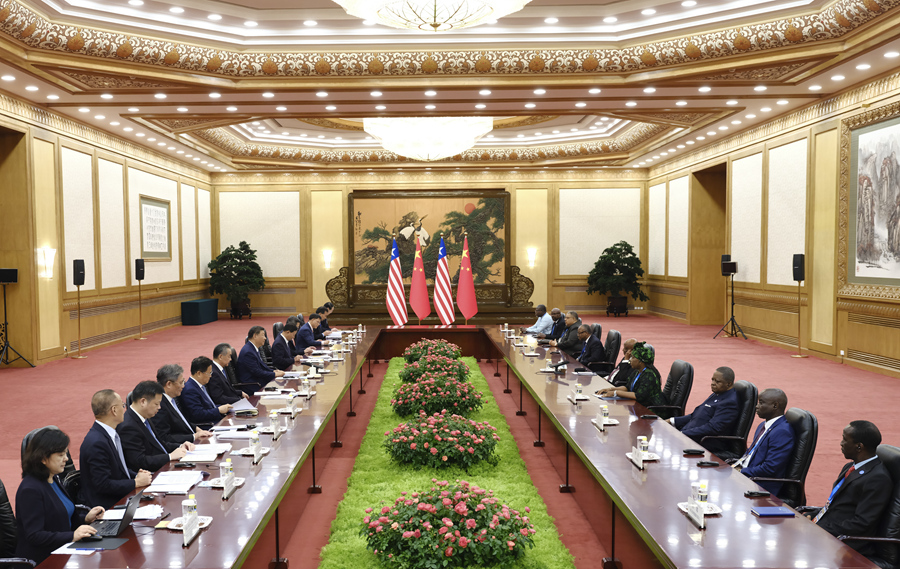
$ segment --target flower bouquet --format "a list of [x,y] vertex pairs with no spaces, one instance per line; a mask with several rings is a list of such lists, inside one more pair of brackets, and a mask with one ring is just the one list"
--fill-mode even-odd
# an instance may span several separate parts
[[439,413],[445,409],[457,414],[465,416],[483,406],[482,393],[474,388],[470,383],[447,377],[443,375],[427,372],[417,382],[401,384],[394,393],[390,403],[393,409],[399,416],[408,416],[423,410],[427,414]]
[[496,465],[497,458],[494,452],[499,436],[495,434],[496,428],[485,422],[477,422],[444,410],[430,416],[421,410],[416,419],[401,424],[392,430],[385,433],[384,447],[394,461],[413,465],[437,468],[448,466],[459,466],[465,469],[483,460]]
[[442,374],[460,381],[465,381],[469,373],[469,367],[462,361],[439,355],[428,354],[421,359],[415,362],[405,364],[403,369],[399,375],[400,379],[405,382],[413,382],[417,381],[425,374],[430,372],[438,374]]
[[459,346],[442,339],[437,339],[433,340],[425,338],[407,347],[403,354],[404,359],[408,363],[414,362],[429,354],[442,356],[454,359],[459,359],[461,355],[461,350]]

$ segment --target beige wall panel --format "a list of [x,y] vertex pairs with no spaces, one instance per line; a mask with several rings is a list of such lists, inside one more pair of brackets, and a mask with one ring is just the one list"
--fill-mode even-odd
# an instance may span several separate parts
[[861,361],[868,361],[875,364],[896,369],[900,358],[896,348],[900,345],[900,327],[896,326],[896,321],[891,322],[892,326],[861,322],[854,322],[852,315],[847,325],[847,357],[857,359],[860,354],[854,353],[869,354],[889,359],[879,361],[881,358],[865,358]]
[[[300,199],[299,191],[285,192],[219,192],[219,219],[220,243],[223,250],[231,245],[237,246],[242,240],[248,242],[251,248],[257,251],[258,261],[266,278],[285,277],[299,278],[300,274],[300,240],[298,236]],[[321,251],[318,258],[317,262],[321,264]],[[340,234],[340,229],[332,231]]]
[[35,247],[38,249],[46,247],[55,251],[52,264],[43,265],[40,254],[38,258],[37,288],[38,300],[38,311],[40,332],[39,343],[41,351],[60,347],[60,286],[64,276],[60,268],[56,182],[55,145],[35,138],[33,149],[34,163],[42,166],[34,169],[35,239]]
[[[329,300],[324,288],[328,280],[336,276],[342,265],[345,246],[345,232],[340,230],[340,221],[345,214],[343,195],[341,190],[324,190],[310,192],[312,218],[319,220],[332,220],[336,222],[334,227],[312,225],[311,254],[310,264],[312,271],[312,297],[314,305],[311,309],[321,306]],[[331,250],[331,269],[325,270],[323,250]],[[299,277],[299,266],[298,271],[292,275],[284,275]]]
[[127,262],[125,237],[124,169],[121,164],[99,158],[97,174],[98,178],[99,214],[101,286],[105,289],[116,287],[122,287],[127,284],[126,267]]
[[805,253],[807,181],[808,141],[804,138],[795,142],[774,148],[769,151],[768,168],[768,190],[766,263],[767,267],[766,276],[768,284],[795,285],[792,272],[792,255],[798,253]]
[[666,272],[665,268],[666,256],[666,183],[649,187],[648,210],[648,263],[647,274],[664,276]]
[[763,155],[759,153],[732,162],[731,195],[730,253],[733,261],[737,261],[739,270],[735,277],[736,282],[759,283],[761,278],[761,256]]
[[812,287],[811,294],[810,328],[812,341],[827,345],[833,345],[834,338],[835,286],[835,259],[837,171],[835,161],[837,154],[837,130],[832,130],[816,135],[814,167],[814,190],[813,239],[811,244],[812,262],[807,268]]
[[182,230],[183,278],[185,281],[197,279],[197,248],[196,227],[195,188],[192,186],[181,184]]
[[[548,189],[520,189],[515,191],[515,234],[514,238],[516,263],[520,268],[522,273],[534,282],[534,291],[530,300],[535,304],[548,304],[549,252],[549,241],[548,226],[549,222],[548,201]],[[527,248],[537,248],[535,267],[528,267]]]
[[93,175],[92,156],[87,154],[63,147],[61,151],[61,163],[64,210],[63,214],[65,242],[65,266],[67,270],[66,291],[77,291],[70,274],[74,259],[83,259],[85,266],[85,282],[81,289],[83,291],[95,289],[95,260],[93,204]]
[[686,176],[669,181],[668,234],[668,276],[681,277],[688,277],[688,263],[689,209],[689,177]]
[[[640,192],[640,188],[605,188],[601,189],[559,189],[559,274],[564,275],[587,275],[593,268],[596,261],[607,247],[624,240],[633,246],[636,253],[640,253]],[[517,205],[517,216],[530,213]],[[527,232],[533,230],[536,225],[528,224],[523,227],[519,226]],[[517,256],[521,267],[527,257]],[[548,226],[543,222],[542,227]]]
[[[141,258],[141,227],[139,197],[143,195],[170,202],[170,244],[172,255],[170,261],[147,261],[145,265],[145,279],[142,286],[180,281],[180,263],[178,225],[179,202],[176,181],[133,168],[128,168],[128,179],[129,221],[131,256],[129,263],[133,266],[133,259]],[[132,284],[137,287],[137,282],[132,276]]]
[[689,303],[688,297],[684,296],[661,293],[650,293],[651,299],[648,309],[651,312],[662,314],[676,318],[685,319],[688,311]]
[[198,211],[198,229],[199,227],[198,254],[201,279],[210,278],[208,264],[212,258],[212,233],[210,195],[209,190],[198,189],[198,199],[197,203]]

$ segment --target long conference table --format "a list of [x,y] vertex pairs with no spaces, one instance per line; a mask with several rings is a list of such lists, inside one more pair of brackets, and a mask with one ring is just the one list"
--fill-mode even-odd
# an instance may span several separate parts
[[[371,327],[343,362],[333,362],[296,419],[281,418],[288,429],[275,443],[270,435],[261,435],[262,444],[272,451],[256,466],[249,457],[232,457],[236,476],[247,480],[229,500],[222,500],[222,490],[194,488],[200,515],[213,517],[213,522],[186,548],[180,532],[153,528],[159,520],[137,521],[121,535],[129,540],[119,548],[86,556],[51,555],[40,568],[170,568],[287,567],[280,548],[293,532],[308,501],[321,491],[322,473],[333,449],[342,445],[339,435],[348,421],[358,420],[354,408],[360,397],[376,397],[365,390],[373,362],[399,356],[405,347],[422,338],[444,338],[460,345],[463,354],[487,362],[494,371],[487,379],[508,394],[536,435],[533,452],[545,452],[563,481],[560,492],[571,492],[610,558],[605,565],[639,569],[652,568],[876,568],[872,563],[805,518],[758,518],[749,511],[756,506],[782,505],[776,498],[747,499],[743,492],[759,488],[743,475],[724,465],[717,468],[697,467],[698,460],[716,460],[715,456],[686,457],[681,450],[698,446],[664,421],[639,418],[649,411],[634,402],[591,399],[576,406],[568,399],[576,383],[582,383],[586,394],[608,385],[602,378],[576,375],[571,364],[562,376],[539,372],[549,356],[556,363],[571,358],[539,347],[535,358],[505,339],[499,327]],[[676,505],[689,495],[692,481],[708,480],[710,501],[723,509],[722,514],[706,517],[706,529],[699,529]],[[641,434],[648,437],[651,451],[662,458],[639,469],[625,457]],[[591,422],[603,404],[609,405],[610,417],[620,422],[600,433]],[[180,515],[182,495],[167,495],[154,498],[172,518]],[[266,406],[259,403],[259,417],[223,419],[223,424],[268,423]],[[217,477],[218,463],[196,467]]]

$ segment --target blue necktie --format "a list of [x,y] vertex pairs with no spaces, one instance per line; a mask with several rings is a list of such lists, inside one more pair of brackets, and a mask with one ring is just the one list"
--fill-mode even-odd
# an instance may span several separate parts
[[153,431],[149,422],[150,421],[144,421],[144,423],[153,438],[162,450],[167,454],[169,453],[158,439]]
[[216,408],[218,408],[217,407],[214,402],[209,395],[207,391],[207,389],[205,385],[201,385],[200,387],[202,392],[206,398],[211,407]]
[[589,338],[585,341],[583,347],[579,360],[581,360],[584,356],[585,355],[588,344]]

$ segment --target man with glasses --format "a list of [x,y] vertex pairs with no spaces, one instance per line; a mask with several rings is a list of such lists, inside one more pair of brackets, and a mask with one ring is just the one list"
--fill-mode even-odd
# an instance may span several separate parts
[[180,397],[181,409],[188,421],[205,428],[219,422],[232,408],[231,404],[216,405],[205,388],[212,376],[212,360],[205,356],[199,356],[191,362],[191,377],[186,383]]
[[152,427],[161,441],[173,443],[179,445],[185,442],[193,442],[211,436],[210,432],[202,429],[191,423],[186,417],[180,406],[179,398],[186,383],[183,374],[183,368],[176,364],[166,364],[157,371],[157,381],[163,388],[164,392],[160,410],[150,421]]

